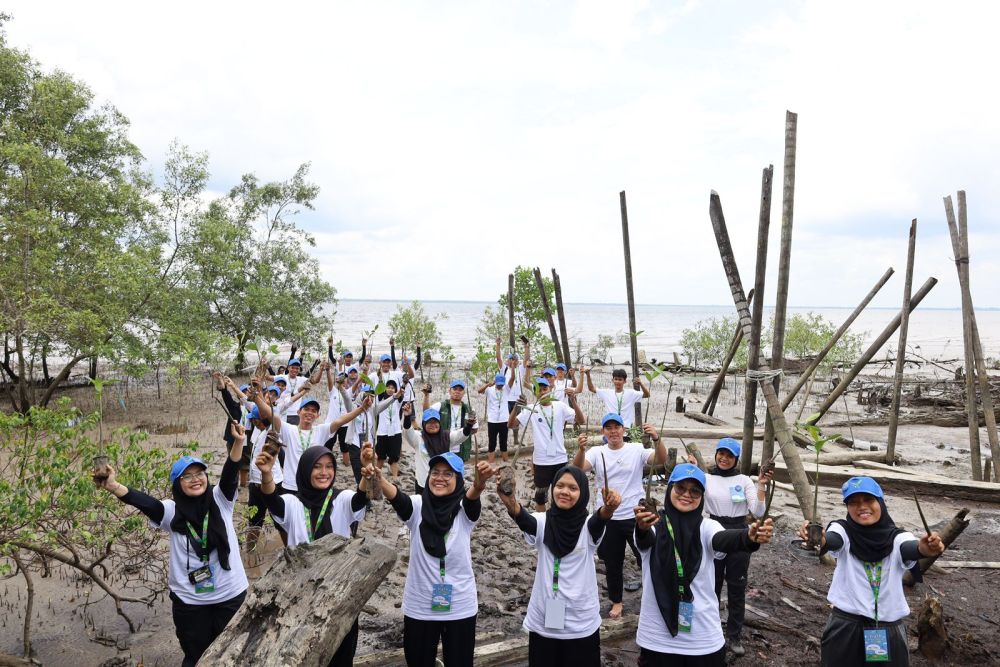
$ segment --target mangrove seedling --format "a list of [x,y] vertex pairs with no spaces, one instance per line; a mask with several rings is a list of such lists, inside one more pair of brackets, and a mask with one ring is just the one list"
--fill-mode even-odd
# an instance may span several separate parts
[[812,549],[818,548],[821,542],[823,529],[822,525],[818,520],[818,506],[820,453],[827,443],[840,437],[840,433],[829,436],[823,436],[821,429],[817,426],[810,423],[814,418],[818,419],[818,415],[812,415],[806,423],[796,423],[796,430],[810,439],[815,455],[816,472],[814,482],[814,497],[812,511],[808,526],[808,539],[806,544],[807,548]]

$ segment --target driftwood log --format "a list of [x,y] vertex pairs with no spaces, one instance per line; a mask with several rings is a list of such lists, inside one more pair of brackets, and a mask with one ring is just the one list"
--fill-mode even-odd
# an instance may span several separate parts
[[922,603],[917,613],[916,629],[918,638],[918,648],[921,654],[928,659],[935,660],[942,658],[948,649],[948,633],[944,623],[944,614],[939,600],[934,597],[928,597]]
[[[939,534],[946,547],[950,546],[964,530],[968,526],[969,520],[965,518],[970,510],[964,507],[957,513]],[[921,572],[925,572],[934,564],[938,557],[932,557],[930,558],[922,558],[919,562]],[[908,570],[904,575],[903,583],[907,586],[912,586],[914,582],[911,574]],[[981,485],[986,482],[980,482]]]
[[203,656],[201,663],[219,666],[254,665],[285,665],[299,667],[326,667],[363,607],[394,565],[396,558],[394,548],[369,540],[349,540],[330,534],[312,543],[284,549],[269,571],[249,589],[245,603]]

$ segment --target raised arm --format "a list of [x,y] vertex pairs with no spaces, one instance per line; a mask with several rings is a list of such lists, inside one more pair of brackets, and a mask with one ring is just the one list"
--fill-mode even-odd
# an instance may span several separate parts
[[588,435],[585,433],[581,433],[578,437],[578,448],[573,460],[573,465],[579,468],[585,472],[589,472],[593,467],[586,458],[586,451],[588,439]]
[[649,423],[643,423],[643,432],[648,435],[654,444],[655,449],[654,453],[649,462],[650,465],[657,465],[666,463],[668,456],[667,449],[655,426]]
[[310,384],[314,385],[318,384],[322,376],[327,369],[328,368],[327,361],[323,360],[311,375],[309,379]]
[[331,434],[336,431],[341,427],[347,424],[360,415],[371,406],[371,398],[367,396],[354,409],[329,422],[328,421]]
[[643,398],[649,398],[650,396],[649,388],[643,383],[639,377],[636,377],[632,379],[634,384],[638,384],[641,389]]
[[230,426],[230,433],[234,439],[227,458],[224,463],[220,479],[219,486],[225,497],[231,501],[235,499],[238,489],[239,465],[241,460],[246,438],[245,429],[242,425],[234,421]]
[[157,525],[162,522],[165,510],[162,502],[142,492],[127,487],[117,482],[116,477],[116,472],[112,466],[108,465],[106,469],[108,473],[107,477],[102,479],[97,478],[93,479],[97,485],[115,496],[125,503],[135,507]]
[[505,364],[502,358],[501,347],[501,337],[497,336],[495,340],[495,352],[498,368],[504,369]]
[[591,369],[588,367],[584,368],[581,368],[581,375],[585,375],[588,390],[592,393],[598,392],[593,383],[591,375]]
[[526,534],[533,536],[537,536],[537,519],[525,510],[516,499],[514,491],[516,487],[513,477],[510,481],[510,496],[504,493],[503,482],[498,479],[497,486],[497,492],[508,513],[514,520],[520,530]]

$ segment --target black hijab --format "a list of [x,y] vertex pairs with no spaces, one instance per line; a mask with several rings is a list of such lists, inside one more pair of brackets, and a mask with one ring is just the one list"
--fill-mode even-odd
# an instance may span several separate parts
[[[904,531],[896,526],[887,509],[884,499],[876,497],[881,509],[881,515],[879,520],[871,526],[864,526],[854,521],[848,513],[847,519],[840,519],[830,522],[841,525],[847,534],[850,543],[849,552],[861,561],[871,563],[883,561],[892,551],[895,537]],[[922,572],[918,562],[910,571],[916,583],[922,582]],[[820,553],[825,553],[825,547]]]
[[441,426],[436,434],[429,434],[424,427],[421,430],[422,438],[429,456],[433,457],[449,452],[451,447],[450,436],[450,431]]
[[[331,457],[334,467],[334,474],[336,474],[336,458],[325,446],[319,445],[309,447],[301,454],[296,472],[297,497],[310,512],[306,522],[310,522],[314,540],[332,533],[331,518],[333,507],[333,501],[340,492],[331,483],[330,487],[323,489],[316,488],[312,485],[311,474],[313,467],[322,456],[327,455]],[[326,512],[320,515],[322,506],[332,488],[331,502],[328,504]]]
[[[422,543],[426,552],[435,558],[443,558],[446,554],[445,535],[451,528],[454,520],[461,508],[461,503],[465,493],[465,481],[462,475],[454,471],[449,465],[449,469],[456,473],[456,486],[453,492],[444,496],[437,496],[432,493],[430,487],[430,473],[437,462],[431,457],[429,472],[422,491],[421,522],[419,528]],[[448,463],[440,458],[440,462]]]
[[[219,562],[223,569],[230,570],[230,545],[225,523],[218,505],[214,501],[214,486],[208,483],[204,492],[198,496],[189,496],[182,491],[179,477],[172,483],[172,496],[175,503],[175,513],[170,525],[172,531],[187,537],[188,542],[199,558],[207,559],[213,549],[217,550]],[[200,540],[193,537],[188,528],[189,523],[197,534],[201,533],[206,512],[208,516],[208,540],[204,549]]]
[[[716,475],[722,477],[730,477],[739,474],[739,470],[738,466],[740,457],[736,456],[734,464],[731,468],[724,470],[719,467],[717,462],[708,470],[708,474]],[[732,452],[726,449],[731,454]],[[717,452],[722,450],[716,450]]]
[[[679,597],[677,571],[674,553],[674,542],[665,523],[656,526],[655,540],[650,559],[650,574],[658,607],[671,636],[677,636],[678,630],[679,603],[683,600]],[[672,505],[670,497],[674,484],[670,483],[667,488],[664,509],[660,514],[663,521],[669,521],[672,527],[683,566],[684,578],[683,584],[684,592],[683,601],[693,601],[691,585],[700,568],[703,552],[701,537],[702,512],[704,504],[704,496],[696,509],[689,512],[681,512]]]
[[[557,470],[550,487],[550,496],[551,506],[546,512],[543,543],[556,558],[563,558],[574,550],[588,516],[589,492],[589,482],[584,472],[576,466],[567,465]],[[558,508],[555,503],[554,492],[556,484],[565,474],[571,475],[580,488],[580,496],[574,506],[567,510]]]

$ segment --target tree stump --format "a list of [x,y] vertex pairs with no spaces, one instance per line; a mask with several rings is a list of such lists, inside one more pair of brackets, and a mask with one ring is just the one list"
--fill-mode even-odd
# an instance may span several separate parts
[[[968,508],[961,509],[939,533],[942,541],[947,548],[953,543],[969,524],[969,520],[965,518],[969,512]],[[933,564],[937,559],[937,557],[921,558],[919,562],[921,572],[926,572]],[[911,588],[914,584],[913,577],[909,570],[904,573],[903,584]]]
[[935,597],[928,597],[923,602],[918,611],[916,628],[918,637],[918,648],[922,655],[931,660],[937,660],[943,657],[948,649],[948,634],[944,622],[943,611],[939,600]]
[[280,665],[306,667],[325,667],[354,623],[363,607],[394,565],[396,554],[389,546],[365,539],[350,540],[330,534],[312,543],[286,548],[265,575],[250,587],[245,603],[202,657],[200,663],[218,666],[257,665]]

